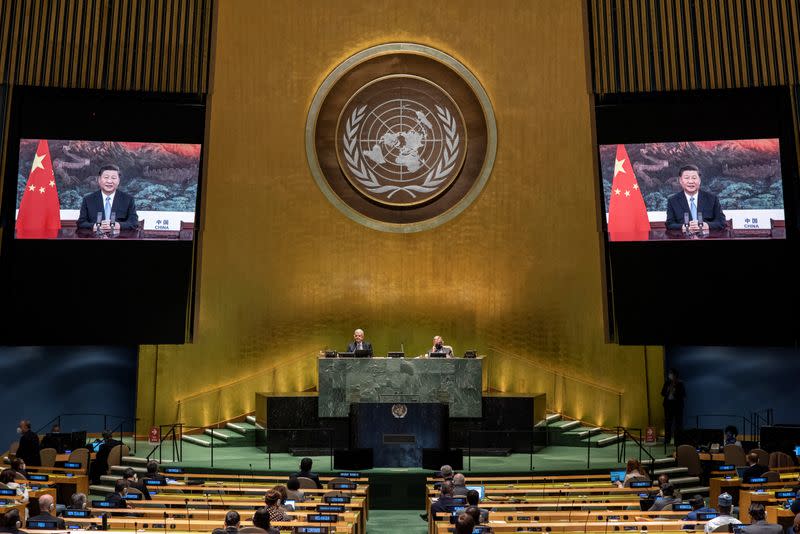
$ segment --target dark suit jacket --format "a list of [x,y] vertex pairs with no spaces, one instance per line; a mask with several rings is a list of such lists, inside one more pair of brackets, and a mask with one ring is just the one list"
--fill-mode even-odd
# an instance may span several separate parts
[[[701,190],[698,195],[697,204],[697,211],[703,215],[703,221],[708,224],[709,228],[716,230],[724,229],[726,225],[726,221],[717,196],[711,193]],[[681,230],[684,223],[684,213],[690,213],[689,203],[686,199],[685,193],[682,191],[669,197],[668,202],[666,224],[667,228],[671,230]]]
[[748,467],[743,471],[741,479],[746,482],[749,478],[760,477],[770,469],[759,464],[756,464]]
[[48,513],[40,513],[39,515],[29,518],[27,522],[36,521],[57,521],[58,526],[57,527],[58,530],[65,530],[66,526],[64,520],[60,518],[55,517]]
[[41,464],[40,455],[40,444],[39,437],[31,429],[20,436],[19,445],[16,454],[17,457],[22,458],[27,466],[38,466]]
[[138,480],[135,482],[130,479],[128,480],[129,488],[133,488],[143,493],[143,498],[146,500],[151,500],[151,497],[148,488],[146,488],[143,480]]
[[749,534],[783,534],[783,528],[781,525],[768,523],[764,520],[759,520],[743,527],[743,532]]
[[437,501],[431,504],[431,519],[436,516],[434,514],[438,512],[448,512],[447,507],[460,504],[462,501],[454,499],[453,497],[447,496],[440,496]]
[[113,508],[127,508],[128,504],[121,494],[115,492],[115,493],[110,494],[106,497],[106,501],[113,503]]
[[[371,354],[373,353],[373,349],[371,343],[366,340],[362,342],[364,350],[368,350]],[[347,352],[353,352],[357,349],[356,348],[357,345],[355,341],[351,341],[353,342],[350,342],[347,348]]]
[[673,403],[672,406],[683,406],[685,400],[686,394],[685,387],[682,381],[678,380],[676,383],[675,388],[674,399],[671,401],[669,399],[669,391],[670,383],[668,379],[662,387],[661,395],[665,398],[663,400],[663,404],[666,405],[671,402]]
[[109,468],[108,461],[108,457],[113,447],[122,443],[123,442],[113,439],[105,440],[99,448],[96,457],[96,459],[91,462],[91,478],[93,482],[97,483],[102,475],[105,475]]
[[[121,229],[133,229],[138,227],[138,217],[136,210],[134,198],[130,195],[119,190],[117,190],[110,210],[116,214],[116,221]],[[81,204],[79,217],[77,223],[78,227],[92,229],[96,223],[97,213],[99,212],[104,214],[104,210],[102,193],[99,190],[84,197]]]

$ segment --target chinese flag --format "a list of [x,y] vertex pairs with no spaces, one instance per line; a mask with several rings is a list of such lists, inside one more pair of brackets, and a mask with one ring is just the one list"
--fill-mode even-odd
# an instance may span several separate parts
[[56,238],[60,227],[60,206],[48,144],[46,140],[40,140],[35,154],[33,163],[21,202],[16,222],[16,237],[31,239]]
[[608,212],[608,229],[611,241],[647,241],[650,227],[645,204],[624,145],[620,143],[617,147],[614,169],[614,174]]

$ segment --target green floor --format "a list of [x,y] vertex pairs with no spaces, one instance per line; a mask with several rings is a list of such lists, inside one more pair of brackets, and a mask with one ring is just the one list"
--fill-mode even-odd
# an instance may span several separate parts
[[[297,470],[299,458],[283,453],[268,454],[254,447],[222,447],[213,450],[184,442],[182,452],[182,461],[178,461],[178,455],[173,455],[172,444],[164,443],[160,454],[156,449],[151,458],[193,469],[215,469],[260,472],[284,472]],[[607,470],[625,464],[617,462],[617,447],[613,445],[605,448],[592,447],[589,451],[585,448],[558,446],[548,447],[532,456],[533,470],[545,473],[570,471]],[[530,471],[531,456],[527,454],[514,454],[507,457],[464,457],[464,473],[517,473]],[[334,472],[330,456],[313,457],[315,470],[324,473]],[[422,473],[427,471],[418,468],[377,468],[366,473]],[[144,457],[153,451],[154,446],[141,440],[132,452],[135,456]],[[665,456],[663,445],[649,449],[656,459]],[[638,449],[629,443],[625,457],[638,457]],[[666,454],[672,454],[673,450],[670,446]]]
[[394,534],[398,532],[405,534],[427,534],[427,523],[421,519],[419,514],[425,510],[371,510],[367,526],[367,530],[368,534]]

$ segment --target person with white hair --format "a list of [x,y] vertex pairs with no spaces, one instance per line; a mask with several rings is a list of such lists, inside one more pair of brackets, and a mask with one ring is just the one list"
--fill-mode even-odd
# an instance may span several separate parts
[[364,350],[368,351],[371,357],[373,353],[373,349],[371,343],[365,340],[365,335],[364,330],[359,328],[354,331],[353,337],[353,341],[350,342],[347,348],[347,352],[354,352],[358,350]]
[[466,496],[468,492],[468,488],[466,486],[466,480],[464,475],[460,473],[453,474],[453,496]]

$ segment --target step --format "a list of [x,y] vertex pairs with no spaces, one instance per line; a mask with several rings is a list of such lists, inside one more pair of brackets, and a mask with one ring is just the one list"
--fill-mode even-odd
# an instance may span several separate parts
[[[188,443],[204,447],[212,447],[212,442],[210,437],[203,435],[186,435],[186,434],[182,436],[182,440]],[[228,446],[226,442],[216,439],[215,439],[213,443],[213,447],[223,447]]]
[[230,446],[253,446],[255,439],[255,433],[251,433],[250,435],[244,435],[231,429],[225,428],[223,429],[205,429],[204,433],[205,437],[213,435],[215,445],[218,440]]
[[89,490],[91,494],[105,496],[109,494],[114,493],[115,489],[114,485],[109,486],[104,484],[102,485],[93,485],[95,484],[89,486]]
[[115,465],[110,467],[110,471],[113,473],[119,473],[121,477],[121,475],[126,469],[131,468],[139,475],[143,475],[147,472],[145,467],[134,467],[126,465]]
[[690,498],[695,494],[704,495],[708,495],[710,488],[707,486],[694,486],[692,487],[680,488],[681,494],[683,499],[686,500]]
[[238,434],[245,437],[252,438],[259,430],[257,426],[253,424],[249,423],[237,422],[238,423],[226,422],[226,428],[229,429]]
[[695,476],[687,476],[685,477],[670,478],[670,483],[674,486],[679,487],[683,492],[682,486],[693,484],[700,484],[700,478]]
[[561,414],[557,413],[553,413],[546,416],[545,420],[548,425],[560,421],[562,417]]
[[146,466],[149,460],[145,457],[128,456],[124,456],[121,460],[123,465],[127,465],[130,466],[135,465],[139,465]]
[[666,474],[670,476],[683,474],[688,473],[688,468],[686,467],[672,466],[674,467],[668,467],[658,468],[653,470],[653,476],[657,477],[662,474]]
[[264,430],[263,426],[257,423],[256,418],[254,415],[250,415],[246,416],[246,422],[253,425],[259,430]]
[[586,447],[586,441],[590,436],[594,436],[602,433],[602,429],[596,427],[592,428],[583,427],[579,427],[575,429],[563,432],[554,432],[549,436],[551,445],[556,445],[576,447]]
[[548,430],[555,432],[564,432],[574,430],[581,427],[580,421],[566,421],[562,420],[549,425],[548,426]]
[[[601,448],[616,444],[624,439],[622,435],[612,434],[599,434],[590,438],[596,446]],[[585,440],[583,440],[585,445]]]
[[660,458],[657,458],[653,460],[648,459],[646,460],[642,460],[641,464],[644,466],[654,466],[652,465],[660,466],[664,466],[671,465],[675,464],[675,458],[671,457],[664,457]]

